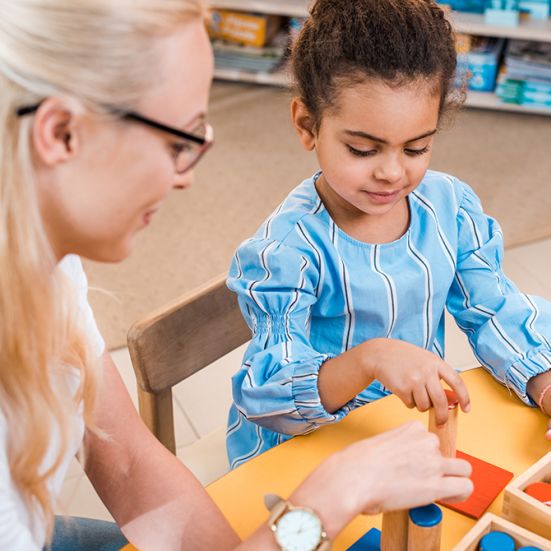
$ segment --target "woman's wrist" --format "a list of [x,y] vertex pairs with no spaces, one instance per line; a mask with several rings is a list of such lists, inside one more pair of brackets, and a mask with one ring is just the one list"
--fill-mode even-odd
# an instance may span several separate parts
[[359,506],[353,498],[353,489],[348,487],[339,474],[342,465],[339,460],[340,452],[325,461],[313,472],[308,477],[293,493],[288,500],[295,506],[302,506],[314,510],[320,517],[324,530],[331,541],[361,512]]

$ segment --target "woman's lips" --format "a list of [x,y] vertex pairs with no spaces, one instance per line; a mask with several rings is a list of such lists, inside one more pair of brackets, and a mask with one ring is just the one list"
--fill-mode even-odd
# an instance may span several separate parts
[[143,225],[145,226],[149,225],[154,214],[157,212],[158,208],[154,208],[146,212],[143,216]]

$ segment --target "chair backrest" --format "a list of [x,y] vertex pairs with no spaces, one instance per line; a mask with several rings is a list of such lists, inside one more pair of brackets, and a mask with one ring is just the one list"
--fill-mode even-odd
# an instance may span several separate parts
[[251,339],[251,333],[242,316],[235,295],[226,287],[224,274],[137,322],[130,329],[128,335],[128,346],[138,385],[140,415],[153,433],[171,452],[176,453],[172,398],[172,387],[236,348]]

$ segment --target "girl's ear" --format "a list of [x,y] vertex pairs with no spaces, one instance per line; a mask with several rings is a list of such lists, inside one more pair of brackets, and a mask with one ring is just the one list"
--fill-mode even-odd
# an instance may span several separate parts
[[315,124],[311,115],[304,104],[300,99],[295,97],[291,103],[291,118],[303,146],[306,150],[310,151],[315,148],[316,142]]

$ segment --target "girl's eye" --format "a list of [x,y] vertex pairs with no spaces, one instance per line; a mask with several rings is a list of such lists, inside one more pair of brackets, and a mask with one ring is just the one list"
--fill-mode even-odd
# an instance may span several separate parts
[[351,154],[355,156],[362,157],[368,157],[374,155],[378,151],[374,150],[359,150],[349,145],[347,145],[347,147]]
[[425,154],[430,150],[429,146],[427,146],[421,149],[405,149],[405,153],[410,156],[419,156]]

